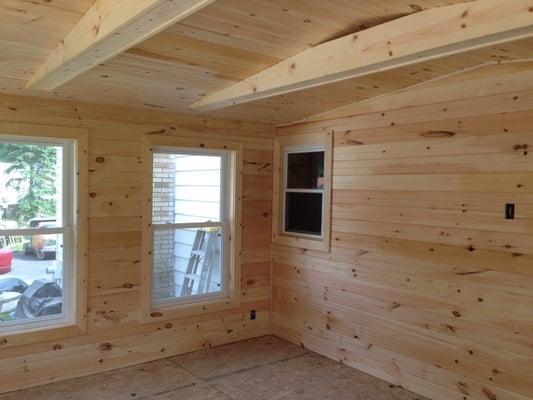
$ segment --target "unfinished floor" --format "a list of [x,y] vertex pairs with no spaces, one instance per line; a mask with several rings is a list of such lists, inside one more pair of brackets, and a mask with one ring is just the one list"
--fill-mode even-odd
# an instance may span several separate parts
[[32,388],[0,396],[0,400],[46,400],[50,399],[73,400],[138,400],[145,399],[232,400],[314,399],[357,400],[420,400],[424,398],[304,349],[274,337],[264,337],[192,353],[87,377]]

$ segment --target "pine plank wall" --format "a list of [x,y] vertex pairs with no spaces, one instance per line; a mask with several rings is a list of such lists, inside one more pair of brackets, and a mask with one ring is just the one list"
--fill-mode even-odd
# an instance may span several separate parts
[[[332,247],[330,254],[279,246],[270,247],[272,184],[272,128],[265,125],[55,101],[9,96],[0,97],[0,121],[84,127],[90,128],[89,286],[88,335],[0,349],[0,392],[101,371],[270,333],[437,400],[525,400],[533,398],[533,163],[530,152],[533,135],[533,75],[530,63],[489,67],[427,84],[418,88],[364,102],[321,121],[303,123],[276,130],[279,135],[322,131],[334,132]],[[244,143],[243,306],[231,311],[145,325],[139,323],[140,290],[141,135],[148,132],[238,139]],[[504,220],[504,204],[516,203],[516,220]],[[274,262],[272,316],[270,310],[271,258]],[[249,310],[258,310],[258,320],[249,321]]]
[[[274,245],[273,334],[434,399],[524,400],[533,398],[533,144],[533,76],[530,63],[490,67],[432,83],[416,89],[376,99],[337,113],[337,118],[300,124],[278,130],[278,135],[334,131],[332,218],[332,246],[330,254]],[[505,220],[505,203],[516,203],[516,220]]]
[[[181,116],[115,107],[97,106],[2,95],[0,99],[0,121],[50,125],[84,127],[90,129],[89,204],[88,332],[84,336],[13,347],[0,347],[0,392],[126,366],[185,352],[268,334],[270,329],[271,252],[270,248],[272,167],[272,126]],[[237,140],[244,145],[242,241],[242,306],[234,310],[148,325],[139,323],[141,261],[141,186],[142,172],[141,146],[142,135],[147,132]],[[250,321],[251,309],[257,310],[257,320]]]

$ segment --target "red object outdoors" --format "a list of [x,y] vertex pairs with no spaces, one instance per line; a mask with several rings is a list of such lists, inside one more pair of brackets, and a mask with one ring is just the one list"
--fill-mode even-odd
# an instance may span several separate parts
[[11,271],[12,262],[13,258],[13,251],[9,249],[0,249],[0,274],[7,273]]

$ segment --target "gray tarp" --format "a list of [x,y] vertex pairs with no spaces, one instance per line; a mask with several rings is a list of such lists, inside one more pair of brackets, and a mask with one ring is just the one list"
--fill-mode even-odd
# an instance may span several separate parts
[[28,287],[28,286],[25,282],[18,278],[3,278],[5,279],[0,279],[0,293],[5,292],[14,292],[23,293]]
[[16,319],[26,319],[34,317],[60,314],[62,310],[62,288],[53,281],[43,280],[36,280],[24,291],[18,302],[15,314]]

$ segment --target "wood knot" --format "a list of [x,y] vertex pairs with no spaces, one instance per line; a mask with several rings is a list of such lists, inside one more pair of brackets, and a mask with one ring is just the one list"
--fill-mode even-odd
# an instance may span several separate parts
[[161,317],[162,317],[163,314],[161,312],[155,311],[151,313],[150,316],[154,318]]
[[4,338],[0,339],[0,347],[6,345],[8,342],[7,338]]
[[451,137],[455,136],[455,133],[450,131],[440,131],[437,130],[433,131],[428,131],[421,133],[421,137],[432,138],[447,137]]
[[456,328],[451,325],[447,324],[445,324],[445,328],[451,332],[456,333]]
[[173,325],[171,324],[173,323],[166,323],[165,326],[166,329],[171,329]]
[[[161,129],[159,130],[158,130],[147,132],[147,134],[152,135],[158,134],[162,134],[166,132],[166,129]],[[153,151],[151,148],[150,151]]]
[[490,400],[497,400],[497,396],[490,390],[487,388],[483,388],[483,392],[486,397]]
[[99,163],[104,163],[105,161],[105,157],[101,156],[97,157],[96,158],[96,162]]
[[125,283],[124,285],[123,283],[123,287],[129,289],[133,288],[133,284],[129,283]]
[[452,312],[453,316],[458,318],[462,316],[461,315],[460,312],[459,312],[455,310]]
[[351,145],[363,145],[363,143],[362,142],[350,139],[349,139],[345,141],[346,144]]
[[457,384],[459,391],[463,394],[469,396],[468,387],[467,383],[463,382],[458,382]]
[[528,144],[516,144],[513,148],[513,150],[517,151],[520,150],[527,150],[528,148]]
[[113,346],[111,343],[107,342],[103,343],[102,342],[99,346],[99,350],[104,351],[108,351],[112,350]]
[[56,344],[53,346],[53,350],[61,350],[63,348],[61,344]]

